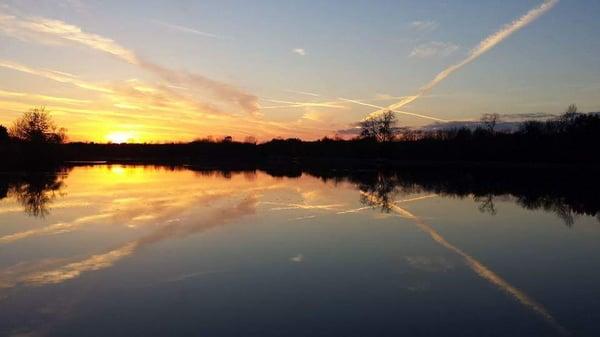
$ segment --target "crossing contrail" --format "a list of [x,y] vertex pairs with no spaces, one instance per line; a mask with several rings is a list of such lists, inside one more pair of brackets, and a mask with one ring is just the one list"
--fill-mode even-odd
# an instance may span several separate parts
[[470,52],[467,58],[462,61],[447,68],[441,72],[431,81],[420,89],[416,95],[407,97],[394,104],[391,105],[384,109],[379,109],[368,116],[376,115],[389,110],[393,111],[399,109],[416,100],[422,96],[428,93],[437,85],[449,76],[475,60],[516,32],[525,27],[550,10],[560,1],[558,0],[546,0],[541,5],[531,10],[521,17],[506,25],[498,31],[489,36],[483,40],[474,48]]
[[[421,118],[433,120],[439,122],[448,122],[448,120],[446,120],[430,116],[414,113],[392,109],[387,109],[383,107],[376,105],[357,100],[348,99],[339,97],[339,100],[356,104],[371,107],[380,109],[385,110],[383,111],[388,110],[392,111],[396,113],[412,116]],[[408,96],[411,97],[415,97],[413,96]]]

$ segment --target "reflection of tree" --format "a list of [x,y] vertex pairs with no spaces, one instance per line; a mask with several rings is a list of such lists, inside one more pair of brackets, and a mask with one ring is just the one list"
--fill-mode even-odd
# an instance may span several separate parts
[[390,205],[393,203],[393,199],[398,193],[397,186],[398,188],[398,182],[394,180],[394,176],[386,175],[382,173],[378,173],[372,179],[363,181],[359,183],[359,189],[363,192],[361,195],[360,200],[362,204],[376,208],[376,207],[380,207],[382,212],[389,213],[391,209]]
[[64,185],[63,180],[66,172],[62,171],[47,173],[34,173],[22,174],[15,176],[10,175],[2,177],[3,181],[0,186],[6,186],[6,192],[5,196],[9,196],[13,197],[24,207],[24,211],[29,215],[37,217],[43,217],[49,214],[49,205],[56,196],[58,191],[62,189]]
[[497,214],[497,210],[494,203],[494,195],[490,194],[483,196],[475,196],[474,199],[475,202],[479,202],[480,204],[478,208],[480,212],[485,213],[487,213],[493,216]]
[[[550,198],[552,197],[547,197],[534,198],[522,197],[517,199],[517,203],[523,207],[529,209],[542,209],[548,212],[551,212],[557,215],[568,227],[572,227],[575,221],[575,212],[572,206],[563,198]],[[600,213],[596,213],[599,220],[600,220]]]
[[337,182],[345,180],[356,184],[362,192],[361,202],[366,205],[379,207],[385,212],[389,212],[391,200],[400,194],[421,193],[425,192],[447,197],[466,198],[471,197],[479,204],[478,208],[481,212],[494,215],[498,212],[495,203],[499,198],[511,198],[521,207],[531,210],[542,210],[553,213],[569,227],[573,225],[578,215],[584,215],[596,217],[600,223],[600,184],[595,171],[578,170],[575,174],[567,169],[557,169],[547,168],[543,171],[523,168],[513,169],[501,168],[477,168],[451,167],[445,168],[420,167],[416,168],[406,168],[395,171],[360,170],[354,171],[338,171],[311,169],[309,173],[325,180],[331,179]]

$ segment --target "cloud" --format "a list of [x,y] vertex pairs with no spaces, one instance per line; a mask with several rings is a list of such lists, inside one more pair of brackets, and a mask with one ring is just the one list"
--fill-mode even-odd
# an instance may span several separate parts
[[409,57],[414,58],[422,58],[441,57],[445,57],[450,55],[460,48],[452,43],[433,41],[423,44],[419,45],[414,48],[409,55]]
[[33,75],[56,81],[62,83],[67,83],[82,88],[98,92],[109,93],[111,92],[111,90],[100,85],[95,84],[83,81],[59,71],[50,70],[33,68],[25,65],[8,60],[0,59],[0,67]]
[[133,64],[138,62],[136,55],[131,51],[121,46],[113,40],[99,35],[85,32],[79,27],[71,25],[59,20],[49,19],[41,17],[19,17],[12,15],[0,16],[0,31],[7,35],[26,40],[32,40],[47,43],[51,43],[72,42],[105,52]]
[[[209,93],[225,103],[237,105],[249,114],[258,114],[258,98],[231,85],[205,77],[201,75],[184,71],[173,70],[143,59],[134,52],[111,39],[100,35],[86,32],[80,27],[58,20],[36,17],[22,17],[15,15],[0,15],[0,31],[6,35],[25,40],[42,43],[59,44],[69,43],[83,46],[106,53],[116,58],[138,67],[159,77],[173,86],[184,87]],[[53,79],[78,85],[75,81],[65,79],[69,76],[54,74]],[[48,74],[43,75],[47,77],[52,77]]]
[[26,99],[30,101],[37,101],[44,102],[48,101],[57,102],[70,105],[83,105],[88,104],[92,101],[71,98],[51,96],[46,95],[34,94],[23,92],[18,92],[2,90],[0,88],[0,97],[4,97],[22,99]]
[[299,254],[295,256],[290,258],[290,261],[296,263],[300,263],[304,261],[304,258],[302,254]]
[[406,105],[411,103],[432,90],[437,85],[453,73],[459,70],[470,63],[474,61],[513,34],[528,25],[553,8],[560,0],[546,0],[540,5],[532,9],[524,15],[510,23],[506,25],[498,31],[489,36],[483,40],[474,48],[470,52],[468,57],[462,61],[447,68],[438,74],[435,78],[420,89],[416,95],[402,100],[384,109],[380,109],[370,114],[371,116],[379,114],[387,110],[392,110],[399,109]]
[[420,32],[430,32],[435,30],[440,26],[437,22],[430,20],[429,21],[425,20],[425,21],[418,20],[410,23],[410,27],[414,30]]
[[291,93],[303,95],[316,97],[320,97],[321,95],[319,94],[305,91],[301,91],[289,89],[285,89],[284,91]]
[[196,35],[209,38],[218,39],[231,39],[231,38],[214,34],[183,26],[169,23],[157,20],[152,20],[152,22],[167,28],[171,30],[189,34]]
[[306,56],[307,54],[306,50],[302,48],[294,48],[296,49],[292,49],[292,52],[301,56]]

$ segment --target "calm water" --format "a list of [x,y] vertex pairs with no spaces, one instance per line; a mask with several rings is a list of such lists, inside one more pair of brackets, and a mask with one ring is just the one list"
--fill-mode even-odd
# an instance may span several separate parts
[[550,190],[538,194],[520,186],[475,188],[461,181],[389,175],[372,172],[311,174],[275,177],[263,172],[218,172],[148,167],[98,166],[74,168],[68,172],[34,176],[2,175],[0,210],[0,336],[465,336],[600,336],[600,217],[596,216],[597,192],[573,193]]

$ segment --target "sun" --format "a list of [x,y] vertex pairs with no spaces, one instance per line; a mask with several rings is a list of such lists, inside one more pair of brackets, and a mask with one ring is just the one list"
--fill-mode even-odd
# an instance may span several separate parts
[[108,141],[117,144],[125,143],[133,141],[135,135],[131,132],[113,132],[106,135],[107,142]]

